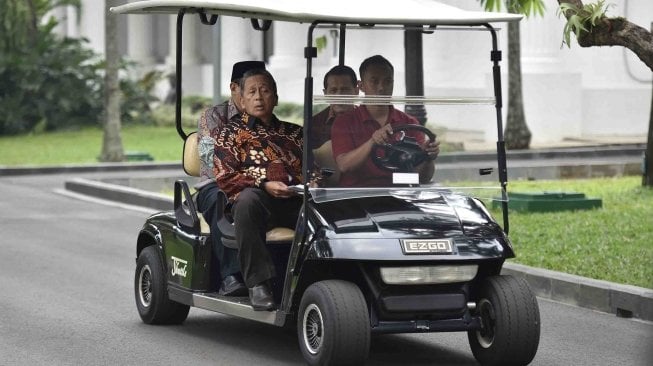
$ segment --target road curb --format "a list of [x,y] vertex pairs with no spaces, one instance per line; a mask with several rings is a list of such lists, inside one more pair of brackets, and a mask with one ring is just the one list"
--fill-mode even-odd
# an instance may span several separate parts
[[581,307],[614,314],[621,317],[632,317],[644,320],[653,321],[653,290],[634,286],[618,284],[606,281],[599,280],[513,263],[506,263],[503,268],[502,273],[521,277],[525,279],[537,296]]
[[181,162],[153,163],[126,163],[109,163],[87,164],[64,165],[48,166],[26,166],[14,167],[0,166],[0,176],[11,176],[32,175],[51,174],[74,173],[112,172],[131,171],[163,170],[170,169],[181,168]]
[[[632,286],[619,284],[543,269],[507,262],[503,267],[502,274],[508,274],[524,278],[538,297],[550,299],[564,303],[603,312],[615,314],[622,317],[632,317],[653,322],[653,290]],[[120,185],[82,178],[75,178],[65,182],[65,189],[81,194],[128,204],[162,210],[173,210],[173,199],[169,196]]]
[[166,195],[120,185],[82,178],[74,178],[64,183],[64,189],[81,194],[132,205],[150,208],[158,210],[173,210],[173,198]]

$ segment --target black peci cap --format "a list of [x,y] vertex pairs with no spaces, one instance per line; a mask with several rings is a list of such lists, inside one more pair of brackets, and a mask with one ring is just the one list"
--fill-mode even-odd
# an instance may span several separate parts
[[265,69],[265,63],[261,61],[243,61],[234,63],[231,78],[231,82],[241,79],[246,72],[251,70],[258,69]]

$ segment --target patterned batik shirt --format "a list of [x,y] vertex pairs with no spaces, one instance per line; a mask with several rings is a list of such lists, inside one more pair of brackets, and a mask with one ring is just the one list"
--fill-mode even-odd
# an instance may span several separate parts
[[288,185],[302,184],[302,153],[303,131],[301,126],[281,121],[274,116],[268,126],[256,118],[243,114],[241,120],[227,122],[215,138],[214,161],[214,171],[217,184],[226,194],[230,202],[234,201],[243,189],[249,187],[257,187],[261,188],[261,184],[267,181],[280,181]]
[[199,189],[204,186],[215,181],[213,154],[214,155],[215,136],[219,134],[223,126],[230,120],[240,121],[240,113],[230,98],[229,100],[215,106],[206,109],[201,115],[198,122],[198,146],[200,161],[200,179],[194,188]]

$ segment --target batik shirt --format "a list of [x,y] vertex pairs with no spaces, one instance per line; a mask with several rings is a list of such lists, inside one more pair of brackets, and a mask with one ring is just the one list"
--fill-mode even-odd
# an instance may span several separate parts
[[198,146],[200,161],[200,179],[194,188],[199,189],[204,186],[215,181],[214,166],[213,156],[214,154],[215,136],[219,134],[221,129],[229,120],[240,121],[240,113],[234,104],[231,99],[220,104],[206,109],[201,115],[198,122]]
[[240,120],[231,120],[226,123],[215,138],[214,159],[214,171],[217,184],[226,194],[230,202],[234,201],[243,189],[249,187],[260,187],[265,181],[279,181],[289,185],[301,184],[303,130],[301,126],[278,120],[274,115],[268,126],[258,119],[244,114]]

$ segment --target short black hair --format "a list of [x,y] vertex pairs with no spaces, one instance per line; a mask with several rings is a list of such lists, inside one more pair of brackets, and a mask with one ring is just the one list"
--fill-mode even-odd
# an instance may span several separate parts
[[324,77],[323,84],[325,89],[327,89],[327,80],[330,76],[343,75],[348,76],[351,80],[354,87],[357,85],[357,77],[355,71],[351,67],[344,65],[336,65],[327,72]]
[[241,95],[243,95],[244,91],[245,82],[247,78],[258,75],[263,75],[271,85],[274,95],[277,96],[277,87],[276,82],[272,75],[267,70],[263,69],[253,69],[244,73],[240,80],[239,84],[241,91]]
[[380,65],[388,67],[394,74],[394,68],[390,61],[380,55],[374,55],[364,60],[361,64],[359,68],[359,74],[362,80],[364,72],[371,66],[374,65]]

